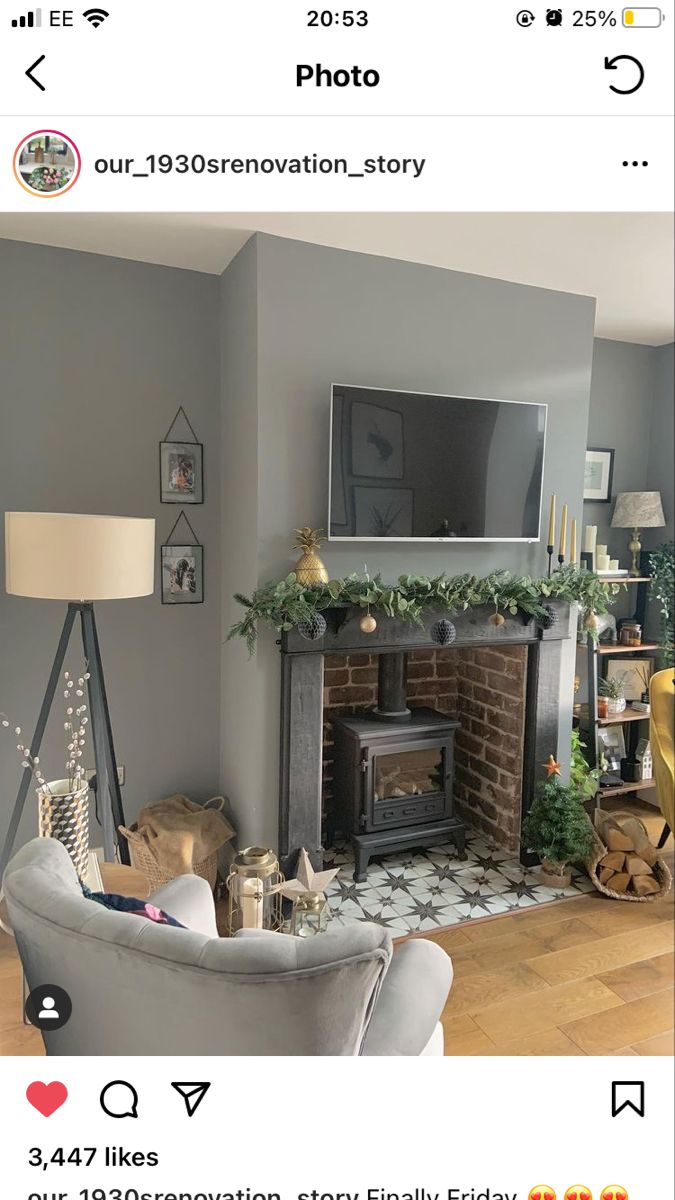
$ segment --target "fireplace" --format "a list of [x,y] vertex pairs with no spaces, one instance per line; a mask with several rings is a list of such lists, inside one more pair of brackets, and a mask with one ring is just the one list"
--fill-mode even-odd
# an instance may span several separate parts
[[355,881],[365,881],[370,856],[454,840],[460,857],[464,857],[465,827],[454,814],[453,792],[456,731],[460,723],[433,708],[423,706],[411,709],[407,705],[407,655],[393,652],[379,655],[377,704],[371,711],[333,718],[333,798],[326,815],[328,845],[333,844],[337,833],[352,839],[355,855]]
[[[567,681],[563,679],[563,642],[572,635],[569,605],[554,603],[558,619],[546,630],[525,614],[507,614],[503,624],[495,625],[491,608],[470,610],[453,617],[457,635],[451,648],[440,648],[433,633],[440,614],[426,613],[420,625],[379,615],[376,631],[367,635],[359,626],[360,610],[331,609],[324,613],[328,626],[323,636],[311,642],[294,629],[281,635],[281,726],[279,840],[284,871],[293,872],[299,848],[306,847],[316,869],[323,863],[323,829],[327,837],[342,823],[351,836],[380,838],[395,833],[418,845],[427,819],[439,828],[443,821],[458,823],[439,840],[455,840],[459,849],[464,819],[508,848],[519,846],[521,821],[531,806],[538,764],[568,755],[567,739],[561,756],[559,739],[560,697]],[[349,753],[379,758],[380,773],[359,770],[371,791],[358,793],[357,781],[340,785],[336,811],[334,744],[335,735],[353,740]],[[440,769],[447,770],[448,750],[443,747],[443,769],[438,764],[438,741],[448,736],[453,747],[454,796],[440,787],[429,793],[427,783]],[[415,748],[428,756],[406,760],[416,720],[431,738]],[[407,697],[399,657],[408,656]],[[424,727],[425,714],[415,715],[421,707],[431,711],[430,726]],[[531,863],[534,857],[520,846],[521,861]],[[383,672],[387,672],[388,697],[383,701]],[[390,749],[398,760],[387,764]],[[436,811],[421,811],[428,802]],[[432,728],[438,718],[445,726]]]

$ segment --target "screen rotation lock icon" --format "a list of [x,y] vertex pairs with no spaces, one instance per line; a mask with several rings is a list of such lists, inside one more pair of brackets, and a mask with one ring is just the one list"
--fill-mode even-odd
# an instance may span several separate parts
[[526,28],[531,27],[535,20],[535,14],[530,10],[520,10],[517,15],[516,20],[519,26]]

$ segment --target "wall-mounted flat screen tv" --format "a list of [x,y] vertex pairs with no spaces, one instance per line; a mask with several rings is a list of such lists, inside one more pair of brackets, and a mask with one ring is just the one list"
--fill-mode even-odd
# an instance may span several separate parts
[[333,384],[332,391],[330,466],[329,533],[331,540],[536,541],[539,537],[547,404],[408,392]]

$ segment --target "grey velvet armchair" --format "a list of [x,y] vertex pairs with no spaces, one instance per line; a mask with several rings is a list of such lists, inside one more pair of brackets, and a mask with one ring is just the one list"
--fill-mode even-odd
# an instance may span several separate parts
[[9,864],[2,885],[29,988],[48,983],[65,988],[73,1002],[72,1017],[63,1028],[43,1035],[48,1055],[331,1055],[410,1056],[443,1054],[443,1038],[439,1019],[452,982],[452,962],[436,944],[414,939],[394,949],[387,930],[363,921],[332,928],[319,937],[304,939],[260,931],[243,933],[227,940],[217,937],[213,900],[207,882],[194,876],[181,876],[149,899],[188,927],[184,929],[159,925],[135,916],[106,910],[83,897],[69,856],[59,841],[37,838],[21,849]]

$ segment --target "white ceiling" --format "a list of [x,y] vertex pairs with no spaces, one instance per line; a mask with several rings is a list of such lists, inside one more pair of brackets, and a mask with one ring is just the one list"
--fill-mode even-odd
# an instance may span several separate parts
[[673,257],[673,218],[671,214],[519,213],[515,214],[411,213],[131,214],[33,214],[0,214],[0,237],[97,253],[204,272],[220,274],[254,230],[346,249],[423,263],[597,298],[596,336],[657,346],[674,340]]

